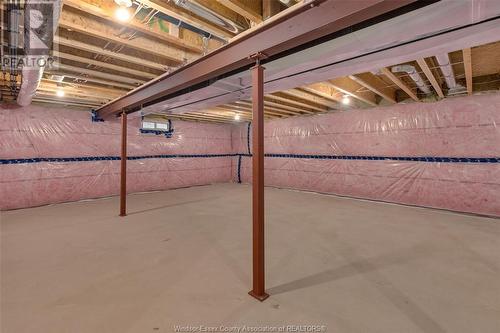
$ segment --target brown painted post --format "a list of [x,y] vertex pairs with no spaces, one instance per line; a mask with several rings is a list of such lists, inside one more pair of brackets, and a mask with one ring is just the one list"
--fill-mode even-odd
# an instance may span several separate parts
[[120,193],[120,216],[126,216],[126,174],[127,152],[127,114],[124,112],[122,112],[121,117],[122,130],[121,143],[121,160]]
[[269,295],[265,293],[265,282],[264,229],[264,120],[263,87],[264,68],[257,62],[256,66],[252,68],[252,77],[253,85],[252,89],[253,119],[252,121],[253,133],[252,159],[253,169],[252,175],[253,179],[252,187],[253,223],[253,288],[248,294],[263,302]]

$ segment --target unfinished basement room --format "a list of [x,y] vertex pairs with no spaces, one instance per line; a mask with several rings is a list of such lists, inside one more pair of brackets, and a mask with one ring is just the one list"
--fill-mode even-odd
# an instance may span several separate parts
[[0,158],[0,333],[500,333],[500,0],[1,0]]

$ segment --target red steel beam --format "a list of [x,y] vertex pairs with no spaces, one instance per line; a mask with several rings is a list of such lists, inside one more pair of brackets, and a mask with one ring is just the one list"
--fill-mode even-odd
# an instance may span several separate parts
[[264,81],[264,68],[258,63],[252,70],[252,92],[253,114],[252,124],[253,128],[252,165],[253,165],[252,174],[252,202],[253,210],[252,214],[253,222],[253,289],[248,293],[253,297],[261,301],[263,301],[270,296],[265,292],[265,257],[264,253],[265,249],[264,228],[264,105],[263,101],[264,93],[263,85]]
[[397,9],[417,1],[415,0],[369,0],[357,1],[335,0],[311,0],[295,6],[276,15],[257,27],[241,34],[225,45],[203,57],[196,60],[170,73],[166,73],[121,97],[97,109],[99,116],[105,118],[117,115],[125,108],[130,112],[138,111],[142,106],[156,103],[175,94],[182,93],[183,90],[238,70],[247,68],[254,62],[247,57],[253,54],[262,53],[270,57],[281,54],[296,47],[307,45],[308,43]]
[[121,117],[121,123],[122,127],[121,136],[121,163],[120,184],[120,216],[126,216],[126,177],[127,149],[127,114],[124,112],[122,112]]

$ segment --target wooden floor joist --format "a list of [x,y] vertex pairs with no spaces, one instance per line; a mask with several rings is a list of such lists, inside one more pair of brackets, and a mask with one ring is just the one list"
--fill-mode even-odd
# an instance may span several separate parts
[[138,86],[146,82],[140,79],[137,79],[121,75],[107,73],[95,70],[79,67],[60,63],[56,65],[58,66],[58,70],[67,72],[66,71],[75,73],[88,75],[94,78],[101,78],[107,80],[115,81],[121,83],[126,83],[132,86]]
[[[149,24],[142,23],[136,18],[132,18],[130,21],[121,23],[125,26],[131,28],[150,37],[158,39],[171,45],[196,53],[200,54],[204,51],[201,46],[192,43],[188,41],[163,31],[156,29]],[[80,10],[95,16],[105,19],[111,23],[116,23],[116,19],[112,12],[112,6],[106,6],[107,2],[104,2],[99,6],[80,0],[64,0],[64,5],[66,5]]]
[[381,68],[381,72],[388,78],[397,86],[405,92],[411,98],[415,101],[418,102],[420,101],[414,92],[403,82],[396,76],[387,68],[383,67],[385,68]]
[[128,47],[144,53],[153,55],[167,59],[177,65],[184,63],[186,61],[195,59],[196,55],[192,53],[174,48],[164,43],[159,43],[143,37],[138,37],[131,39],[121,37],[117,35],[118,31],[110,26],[87,17],[80,16],[66,11],[62,11],[59,23],[59,27],[80,33],[95,38],[105,40],[109,42]]
[[111,81],[101,79],[92,77],[89,77],[81,75],[65,72],[50,69],[45,71],[46,74],[52,74],[64,76],[66,78],[70,78],[76,80],[83,81],[87,81],[100,84],[107,86],[111,86],[125,89],[130,90],[136,87],[132,85]]
[[282,102],[289,105],[295,105],[301,108],[314,112],[325,112],[329,110],[327,106],[314,103],[295,96],[288,93],[288,90],[283,92],[277,92],[265,96],[268,97],[273,98]]
[[417,62],[420,67],[436,92],[437,94],[440,98],[444,98],[444,95],[440,86],[433,74],[431,70],[427,64],[425,59],[424,58],[420,58],[416,60],[418,61]]
[[467,90],[468,95],[472,95],[473,89],[472,68],[472,63],[471,50],[470,48],[466,48],[462,50],[463,55],[463,59],[465,74]]
[[136,70],[132,68],[114,65],[113,64],[75,55],[62,52],[57,52],[54,57],[78,62],[82,64],[95,66],[108,69],[119,72],[131,75],[145,78],[152,79],[159,75],[143,71]]
[[371,106],[377,106],[377,105],[374,93],[370,91],[363,91],[365,92],[360,91],[361,86],[356,82],[352,80],[348,77],[338,78],[323,82],[327,85],[329,85],[336,90],[341,92],[345,95],[351,96],[358,100]]
[[82,50],[88,52],[97,54],[133,64],[151,68],[163,72],[165,72],[169,67],[166,65],[150,61],[146,59],[128,55],[123,53],[116,52],[93,45],[86,43],[81,42],[64,37],[56,36],[53,41],[57,44],[76,49]]
[[184,22],[194,27],[226,40],[234,36],[234,33],[232,33],[215,25],[191,15],[189,15],[182,11],[178,9],[174,6],[165,2],[159,2],[152,0],[137,0],[141,3],[148,7],[159,11],[182,22]]
[[394,104],[397,103],[397,102],[394,97],[385,92],[381,89],[376,87],[372,84],[356,75],[350,75],[349,78],[364,87],[372,91],[376,94],[380,96],[389,102]]

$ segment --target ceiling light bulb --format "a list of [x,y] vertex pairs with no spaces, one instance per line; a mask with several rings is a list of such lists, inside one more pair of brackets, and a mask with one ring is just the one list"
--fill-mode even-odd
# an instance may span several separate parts
[[60,89],[56,91],[56,95],[59,97],[64,97],[65,93],[64,90]]
[[240,119],[240,115],[239,114],[235,114],[234,119],[237,121],[241,120]]
[[124,22],[128,21],[131,17],[130,13],[128,9],[124,7],[120,7],[116,9],[115,14],[116,19],[117,19],[120,21]]
[[342,99],[342,103],[345,105],[351,104],[350,103],[350,97],[348,95],[344,95]]

